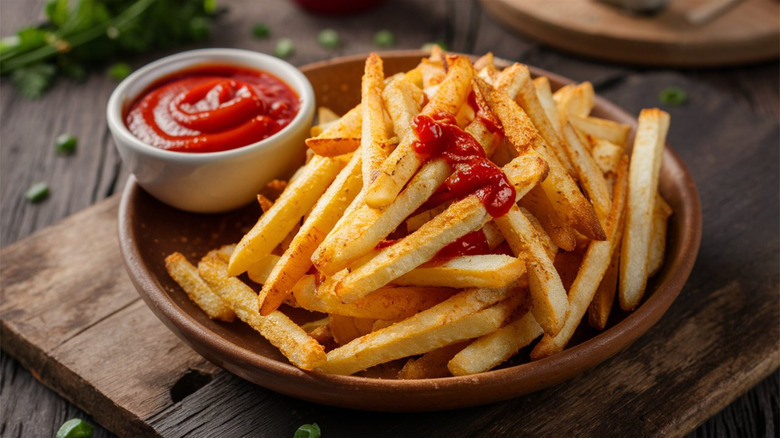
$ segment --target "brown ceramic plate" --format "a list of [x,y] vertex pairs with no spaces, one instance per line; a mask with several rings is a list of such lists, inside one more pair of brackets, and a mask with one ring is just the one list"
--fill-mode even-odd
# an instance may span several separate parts
[[[254,205],[227,214],[203,215],[182,212],[156,201],[131,180],[124,191],[119,212],[119,235],[126,267],[139,293],[154,312],[170,329],[202,355],[219,366],[253,383],[295,397],[324,404],[366,410],[389,411],[420,411],[443,410],[495,402],[539,390],[572,377],[602,362],[628,346],[657,322],[679,294],[694,264],[701,236],[701,214],[696,188],[687,170],[676,154],[667,148],[664,153],[659,188],[674,210],[669,229],[666,262],[661,272],[650,281],[644,301],[635,312],[615,314],[609,328],[601,333],[591,332],[584,323],[569,348],[559,354],[534,362],[526,362],[521,355],[499,369],[472,376],[410,381],[374,377],[325,375],[300,370],[288,363],[281,354],[258,334],[239,321],[229,324],[211,321],[166,274],[163,260],[170,252],[179,251],[195,262],[210,249],[239,240],[244,229],[254,224],[261,211]],[[301,68],[313,85],[319,103],[342,113],[358,103],[364,57],[356,56],[312,64]],[[383,53],[386,74],[408,70],[416,65],[424,53],[416,51]],[[636,119],[605,100],[597,98],[593,114],[635,126]],[[547,75],[555,89],[571,81],[534,68],[532,73]]]

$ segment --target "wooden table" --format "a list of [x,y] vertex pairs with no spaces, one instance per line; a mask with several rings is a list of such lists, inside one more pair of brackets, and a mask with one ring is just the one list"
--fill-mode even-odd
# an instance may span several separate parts
[[[393,1],[364,15],[339,18],[308,15],[284,0],[223,1],[230,10],[215,26],[213,38],[206,46],[239,47],[271,53],[276,39],[287,35],[296,42],[296,54],[289,60],[298,65],[347,54],[365,53],[374,49],[371,38],[376,29],[388,28],[396,34],[396,48],[417,48],[429,41],[444,40],[453,51],[478,54],[493,50],[496,56],[538,66],[578,80],[591,80],[599,92],[634,111],[641,106],[661,105],[650,88],[673,84],[687,87],[710,100],[691,101],[687,106],[672,110],[674,121],[692,115],[700,105],[718,104],[739,113],[770,131],[761,141],[774,141],[766,150],[776,148],[755,176],[749,167],[735,172],[756,183],[751,190],[727,193],[714,194],[700,188],[704,196],[721,200],[724,211],[706,209],[703,245],[720,231],[707,227],[729,225],[717,222],[717,216],[731,208],[740,208],[740,200],[765,198],[768,214],[746,209],[742,214],[762,217],[764,229],[743,231],[764,236],[764,246],[755,249],[762,254],[767,271],[752,287],[778,288],[777,176],[778,62],[727,69],[677,71],[638,69],[617,65],[606,65],[552,51],[504,30],[473,1]],[[105,103],[115,83],[100,69],[82,84],[60,79],[44,98],[35,102],[20,97],[4,77],[0,86],[2,130],[0,134],[0,247],[4,247],[121,191],[128,176],[117,156],[104,117]],[[89,418],[86,414],[34,380],[32,375],[4,353],[0,358],[2,373],[0,380],[0,436],[52,436],[62,422],[71,417]],[[778,434],[778,373],[774,372],[746,394],[726,394],[724,400],[736,400],[693,432],[694,436],[769,436]],[[278,418],[260,428],[264,436],[290,435],[301,409],[315,417],[319,411],[324,429],[357,414],[322,408],[300,402],[289,402],[290,418]],[[0,34],[9,35],[22,25],[42,19],[43,0],[32,2],[4,2],[0,22]],[[460,433],[473,434],[481,430],[510,435],[518,419],[508,419],[501,404],[479,409],[496,424],[481,423]],[[710,260],[711,254],[701,254],[693,275],[740,276],[740,260]],[[53,154],[52,140],[65,131],[79,137],[79,152],[69,158]],[[717,161],[716,153],[693,157],[686,154],[684,141],[698,134],[673,129],[670,141],[686,160]],[[47,181],[52,188],[51,196],[42,204],[32,205],[24,200],[24,192],[36,181]],[[318,31],[330,27],[339,31],[343,45],[335,50],[324,49],[315,42]],[[419,419],[429,432],[436,422],[446,422],[460,413],[443,413]],[[250,28],[257,23],[269,24],[272,33],[269,39],[253,39]],[[367,413],[360,421],[365,424],[393,421],[392,417]],[[128,60],[136,68],[166,53],[157,53]],[[742,126],[733,125],[733,148],[740,148]],[[631,96],[622,92],[625,84],[647,83]],[[97,425],[95,437],[113,436]],[[700,121],[690,129],[707,130],[706,121]],[[174,428],[167,432],[173,437],[184,432]],[[771,337],[765,341],[777,345],[779,340]],[[2,259],[3,264],[14,264],[14,260]]]

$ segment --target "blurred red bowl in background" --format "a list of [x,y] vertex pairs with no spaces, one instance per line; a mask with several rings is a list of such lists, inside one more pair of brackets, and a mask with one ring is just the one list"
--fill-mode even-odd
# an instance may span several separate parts
[[293,1],[306,10],[320,14],[346,14],[359,12],[382,4],[386,0],[295,0]]

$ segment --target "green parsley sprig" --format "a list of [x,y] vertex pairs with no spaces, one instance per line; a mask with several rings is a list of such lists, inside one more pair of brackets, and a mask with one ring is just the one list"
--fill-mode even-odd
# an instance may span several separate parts
[[21,29],[14,35],[0,40],[0,75],[11,74],[12,81],[23,95],[32,98],[38,98],[46,91],[58,74],[80,79],[86,75],[87,67],[130,54],[149,52],[153,50],[199,41],[209,37],[210,23],[221,11],[217,8],[215,0],[78,0],[74,3],[67,0],[48,0],[45,6],[46,22],[36,26],[28,26]]

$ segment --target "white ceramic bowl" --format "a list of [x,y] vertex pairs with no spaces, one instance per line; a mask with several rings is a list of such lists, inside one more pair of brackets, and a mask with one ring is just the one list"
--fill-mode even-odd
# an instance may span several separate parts
[[[313,120],[315,105],[313,90],[308,80],[296,67],[275,57],[246,50],[217,48],[189,51],[163,58],[136,71],[120,83],[111,95],[107,107],[107,123],[124,164],[135,177],[139,185],[158,200],[182,210],[204,213],[223,212],[239,207],[253,200],[260,189],[269,181],[300,165],[305,149],[304,143]],[[163,150],[142,142],[129,131],[123,119],[124,112],[140,94],[157,81],[176,72],[200,65],[228,65],[246,67],[267,72],[282,80],[296,92],[300,99],[299,112],[287,126],[267,139],[238,148],[221,152],[192,153]]]

